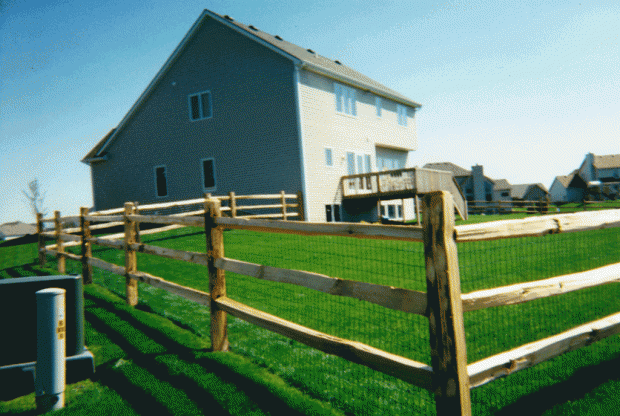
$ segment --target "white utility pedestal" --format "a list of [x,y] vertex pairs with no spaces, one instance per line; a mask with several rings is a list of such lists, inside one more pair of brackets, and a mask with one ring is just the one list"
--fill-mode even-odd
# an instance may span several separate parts
[[66,377],[66,323],[65,290],[57,288],[48,288],[36,292],[37,308],[37,358],[35,370],[35,388],[37,408],[40,413],[44,413],[63,408],[64,404]]

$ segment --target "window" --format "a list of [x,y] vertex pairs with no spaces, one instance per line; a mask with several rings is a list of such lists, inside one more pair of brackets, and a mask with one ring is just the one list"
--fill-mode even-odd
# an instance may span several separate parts
[[382,99],[379,97],[375,97],[376,115],[377,117],[381,117],[382,109]]
[[397,105],[397,110],[398,124],[405,127],[407,126],[407,110],[405,106],[401,105]]
[[329,222],[339,222],[341,221],[340,210],[340,205],[336,204],[327,204],[326,206],[325,204],[326,212],[326,221]]
[[333,158],[332,149],[330,148],[325,148],[325,165],[329,167],[332,167],[333,165]]
[[[351,152],[347,152],[347,171],[349,175],[367,173],[371,173],[371,156],[368,154],[357,153]],[[371,189],[371,182],[365,178],[358,178],[349,180],[349,189],[356,189],[356,180],[360,190],[361,189]]]
[[356,116],[356,104],[355,89],[339,84],[335,83],[336,111],[340,113]]
[[194,121],[198,120],[207,119],[212,117],[212,107],[211,92],[209,91],[199,93],[195,94],[189,96],[189,100],[190,120]]
[[201,160],[202,170],[203,183],[203,187],[204,191],[213,191],[216,189],[215,166],[215,159],[211,158]]
[[154,169],[155,178],[156,192],[157,197],[164,197],[168,195],[167,188],[167,181],[166,166],[156,166]]

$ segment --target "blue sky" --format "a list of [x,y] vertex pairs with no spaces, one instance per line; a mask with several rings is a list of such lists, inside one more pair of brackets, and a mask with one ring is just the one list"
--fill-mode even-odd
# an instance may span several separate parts
[[109,130],[116,126],[147,86],[204,8],[232,17],[348,65],[423,105],[417,116],[419,150],[412,154],[413,165],[449,161],[469,169],[474,163],[483,165],[487,176],[506,179],[513,184],[539,182],[549,187],[555,176],[567,174],[580,165],[588,151],[600,155],[620,153],[620,2],[614,0],[532,2],[528,1],[450,2],[372,0],[341,2],[321,0],[186,1],[178,2],[124,0],[91,2],[0,0],[0,223],[18,220],[32,222],[32,215],[22,192],[36,176],[46,192],[45,208],[76,216],[80,206],[92,206],[90,169],[79,161]]

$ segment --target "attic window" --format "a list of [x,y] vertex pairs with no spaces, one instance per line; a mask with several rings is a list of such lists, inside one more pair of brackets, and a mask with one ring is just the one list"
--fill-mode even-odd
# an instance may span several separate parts
[[259,31],[260,30],[255,27],[256,26],[251,25],[250,24],[249,28],[255,31]]
[[278,35],[275,35],[275,38],[281,41],[284,39]]
[[195,121],[204,119],[208,119],[212,117],[212,104],[211,95],[210,91],[206,91],[195,94],[189,96],[189,115],[191,121]]
[[228,15],[225,15],[224,18],[230,21],[234,21],[234,19]]

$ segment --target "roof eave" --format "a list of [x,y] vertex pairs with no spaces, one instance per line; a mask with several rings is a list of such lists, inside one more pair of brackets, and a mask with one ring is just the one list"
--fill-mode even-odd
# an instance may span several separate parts
[[318,74],[358,88],[362,90],[371,92],[375,94],[394,101],[414,108],[415,109],[421,108],[421,104],[418,103],[411,100],[406,100],[401,97],[395,96],[379,90],[369,85],[346,78],[333,73],[325,69],[306,61],[303,61],[301,65],[301,69],[305,69]]
[[90,165],[94,163],[104,162],[108,160],[107,154],[103,156],[95,157],[85,158],[80,161],[85,164]]

